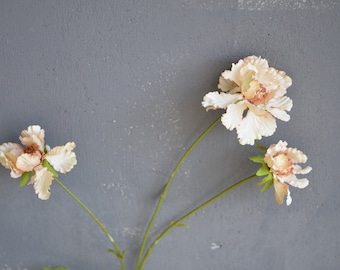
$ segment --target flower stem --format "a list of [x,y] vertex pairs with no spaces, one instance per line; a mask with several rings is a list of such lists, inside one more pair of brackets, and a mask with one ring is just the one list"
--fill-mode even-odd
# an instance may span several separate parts
[[115,249],[111,251],[116,255],[120,262],[121,268],[121,270],[125,270],[124,257],[124,250],[122,254],[117,244],[112,236],[108,231],[104,225],[102,223],[86,205],[75,195],[74,195],[59,179],[55,178],[54,179],[70,196],[84,209],[99,226],[113,245]]
[[219,123],[221,119],[221,117],[220,117],[214,121],[193,143],[186,151],[177,164],[175,168],[169,178],[161,195],[155,210],[146,230],[144,234],[144,235],[138,256],[136,266],[136,270],[141,269],[140,266],[141,261],[144,254],[144,252],[145,246],[152,228],[159,211],[167,195],[170,186],[176,174],[180,168],[183,163],[192,151],[198,144],[211,130],[211,129]]
[[171,223],[163,232],[159,234],[155,241],[154,240],[150,246],[149,246],[143,259],[140,266],[139,270],[143,270],[146,262],[151,253],[154,248],[163,237],[173,229],[178,226],[180,226],[181,222],[193,215],[205,207],[217,200],[231,191],[257,177],[257,175],[255,174],[244,179],[229,187],[221,192],[200,205],[183,216],[177,220]]

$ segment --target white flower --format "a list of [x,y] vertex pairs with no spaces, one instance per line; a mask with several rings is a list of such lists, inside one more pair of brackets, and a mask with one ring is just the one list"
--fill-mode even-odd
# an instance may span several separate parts
[[29,183],[27,184],[33,184],[36,193],[40,199],[45,200],[49,198],[50,194],[49,190],[54,176],[45,165],[44,161],[49,163],[53,168],[56,171],[63,173],[69,172],[77,163],[76,156],[72,150],[76,147],[74,142],[69,142],[63,146],[57,146],[51,149],[45,146],[44,140],[45,132],[39,125],[32,125],[27,128],[27,130],[23,130],[21,133],[20,139],[25,148],[18,144],[12,143],[5,143],[0,146],[0,163],[6,168],[11,169],[11,178],[17,178],[21,176],[25,173],[32,173],[33,175]]
[[264,161],[268,166],[273,176],[273,181],[276,201],[278,204],[282,204],[284,197],[287,196],[286,204],[290,205],[292,201],[290,194],[289,187],[286,183],[290,185],[301,189],[308,186],[309,182],[306,178],[298,179],[295,174],[307,174],[313,169],[309,166],[303,169],[296,163],[304,163],[307,161],[307,157],[304,153],[300,151],[295,148],[287,148],[287,142],[283,141],[279,141],[277,144],[273,144],[268,148],[264,158]]
[[220,77],[218,87],[223,92],[214,91],[205,95],[202,104],[207,110],[212,109],[225,109],[226,111],[222,117],[222,123],[227,129],[232,130],[236,128],[240,144],[248,144],[253,145],[255,140],[260,139],[264,136],[271,136],[276,130],[276,118],[287,122],[290,118],[286,111],[290,111],[292,107],[292,103],[291,99],[285,96],[287,88],[292,84],[292,80],[285,72],[277,70],[268,66],[268,62],[260,57],[254,56],[249,56],[235,64],[232,64],[231,70],[224,71]]

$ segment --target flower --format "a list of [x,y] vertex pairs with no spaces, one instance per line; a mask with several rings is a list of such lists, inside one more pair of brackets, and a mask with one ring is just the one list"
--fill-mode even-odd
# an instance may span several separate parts
[[[18,144],[14,143],[5,143],[0,146],[0,163],[6,168],[11,170],[10,174],[12,178],[16,178],[20,177],[24,183],[33,184],[36,193],[40,199],[45,200],[49,198],[50,194],[49,190],[53,179],[58,176],[56,172],[67,173],[77,164],[76,155],[72,151],[75,147],[75,142],[69,142],[63,146],[57,146],[51,149],[44,144],[45,131],[38,125],[32,125],[27,128],[27,130],[23,130],[19,139],[25,148]],[[33,175],[28,183],[29,178],[33,173]]]
[[287,183],[291,186],[296,187],[301,189],[306,187],[310,184],[306,178],[298,179],[295,174],[308,174],[313,169],[309,166],[303,168],[296,163],[305,163],[307,160],[307,156],[301,151],[294,148],[287,148],[287,142],[280,140],[277,144],[273,144],[267,149],[264,157],[262,156],[251,157],[249,158],[255,162],[262,163],[262,167],[255,173],[259,176],[268,175],[257,185],[264,185],[262,191],[267,190],[272,185],[274,185],[274,193],[277,204],[282,204],[285,196],[287,197],[286,204],[290,205],[292,201],[290,194],[289,187],[286,183]]
[[236,64],[232,64],[232,68],[223,72],[220,77],[218,87],[223,92],[214,91],[205,95],[203,99],[202,106],[208,110],[225,109],[226,111],[222,117],[222,123],[227,129],[232,130],[236,128],[240,144],[244,145],[247,144],[254,145],[254,140],[263,138],[261,136],[271,136],[276,130],[276,118],[287,122],[290,118],[286,111],[290,111],[292,107],[292,100],[285,96],[287,88],[292,85],[292,80],[285,72],[277,70],[269,66],[267,60],[261,58],[256,56],[249,56],[241,60]]

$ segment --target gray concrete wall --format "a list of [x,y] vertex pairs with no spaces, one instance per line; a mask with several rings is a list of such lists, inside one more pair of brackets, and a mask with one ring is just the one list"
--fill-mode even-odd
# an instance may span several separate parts
[[[304,190],[292,189],[293,202],[290,207],[275,205],[272,189],[262,195],[254,181],[238,189],[188,220],[191,229],[178,228],[167,236],[156,248],[146,267],[150,270],[169,269],[202,270],[211,269],[262,269],[337,270],[340,263],[339,182],[339,162],[340,38],[340,3],[335,0],[312,1],[236,0],[181,0],[163,1],[155,0],[75,1],[1,0],[0,5],[0,142],[18,141],[18,134],[30,124],[39,124],[46,130],[46,142],[53,146],[75,140],[78,164],[70,173],[61,176],[61,180],[92,209],[109,229],[122,249],[127,249],[126,261],[128,269],[133,269],[138,246],[159,194],[173,168],[184,151],[193,141],[222,111],[206,113],[200,104],[203,96],[216,88],[219,74],[241,58],[252,54],[264,56],[272,66],[285,71],[293,78],[293,85],[287,90],[294,103],[289,123],[279,121],[275,136],[260,141],[267,145],[283,139],[307,153],[313,171],[308,176],[311,185]],[[0,270],[37,269],[45,265],[64,265],[73,270],[119,269],[118,260],[106,250],[112,246],[91,219],[55,182],[52,187],[49,201],[38,200],[31,186],[20,188],[18,181],[10,178],[7,169],[0,168]],[[167,224],[194,206],[240,179],[254,173],[257,167],[248,160],[248,156],[260,153],[253,147],[239,145],[235,134],[218,125],[186,161],[175,180],[153,231],[153,237]]]

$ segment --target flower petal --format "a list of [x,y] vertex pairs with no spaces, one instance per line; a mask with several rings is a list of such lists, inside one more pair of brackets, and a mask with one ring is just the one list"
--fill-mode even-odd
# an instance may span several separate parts
[[[284,197],[289,195],[289,188],[286,184],[279,182],[275,176],[273,182],[274,186],[274,191],[275,199],[277,203],[277,204],[281,205],[283,203]],[[290,201],[291,203],[291,199],[290,197]],[[288,203],[287,201],[287,205],[289,205]]]
[[45,156],[45,158],[52,166],[56,171],[63,173],[69,172],[77,163],[76,157],[75,153],[71,151],[75,148],[75,143],[73,142],[69,142],[64,146],[59,146],[55,147],[48,152]]
[[202,104],[202,106],[208,110],[211,109],[215,110],[218,109],[226,109],[228,105],[232,104],[233,103],[239,99],[242,99],[240,94],[236,94],[220,93],[217,91],[213,91],[215,92],[210,92],[204,96]]
[[226,92],[230,92],[228,93],[233,94],[239,91],[239,87],[235,82],[228,79],[226,79],[222,76],[220,76],[219,81],[218,87],[221,91]]
[[229,105],[225,114],[223,114],[222,119],[221,118],[222,123],[227,129],[232,130],[238,126],[241,122],[243,117],[243,114],[244,110],[248,107],[242,102],[237,102],[239,103]]
[[255,115],[252,111],[248,111],[246,117],[242,120],[240,125],[237,127],[237,131],[240,144],[244,145],[247,144],[254,145],[254,139],[260,139],[264,136],[270,136],[275,132],[276,128],[276,123],[275,119],[269,113],[264,116],[259,116]]
[[50,193],[49,190],[52,183],[53,178],[53,174],[46,169],[48,168],[43,168],[37,171],[36,171],[34,176],[32,176],[31,181],[27,184],[34,184],[35,193],[38,194],[38,198],[42,200],[46,200],[50,197]]
[[21,133],[21,136],[18,138],[21,140],[22,144],[28,147],[33,146],[31,145],[36,144],[39,148],[39,150],[43,152],[44,148],[44,141],[45,131],[38,125],[32,125],[27,128],[27,130],[23,130]]
[[291,175],[283,176],[279,176],[281,182],[285,182],[289,184],[294,187],[300,188],[301,189],[307,187],[309,185],[309,181],[305,178],[301,179],[298,179],[295,174],[289,174]]
[[298,165],[293,165],[293,170],[294,168],[293,173],[296,174],[306,174],[310,172],[311,170],[312,172],[312,167],[308,166],[303,169]]
[[305,163],[307,160],[307,156],[301,151],[295,148],[287,148],[287,155],[291,160],[294,163]]
[[290,98],[286,97],[280,97],[282,98],[275,99],[271,99],[266,106],[267,111],[268,111],[275,117],[283,121],[289,121],[290,117],[285,111],[290,111],[293,105],[292,101]]
[[25,172],[27,172],[32,171],[35,167],[41,163],[41,160],[39,155],[35,155],[26,153],[18,157],[17,161],[16,162],[16,167]]
[[24,151],[22,147],[18,144],[14,143],[5,143],[1,145],[0,146],[0,162],[5,168],[10,169],[11,169],[11,177],[14,178],[20,177],[22,173],[15,165],[18,157],[19,156],[24,153]]

